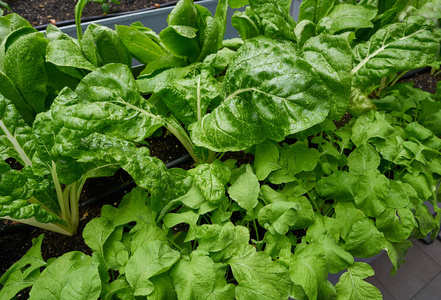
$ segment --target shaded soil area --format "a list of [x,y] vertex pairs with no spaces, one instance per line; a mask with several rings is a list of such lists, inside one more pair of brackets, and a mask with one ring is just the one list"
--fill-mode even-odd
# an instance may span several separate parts
[[[50,23],[51,21],[56,23],[61,21],[70,20],[75,18],[75,6],[78,0],[5,0],[13,12],[19,14],[31,23],[31,25],[36,26]],[[150,8],[157,8],[169,3],[172,4],[178,2],[175,0],[119,0],[120,4],[110,3],[108,13],[118,13]],[[83,17],[87,17],[103,15],[102,7],[100,3],[88,3],[83,11]],[[7,11],[4,13],[11,13]]]

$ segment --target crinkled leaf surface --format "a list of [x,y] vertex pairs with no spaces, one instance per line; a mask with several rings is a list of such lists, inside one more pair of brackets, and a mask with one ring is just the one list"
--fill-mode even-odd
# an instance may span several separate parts
[[401,23],[394,23],[379,30],[365,43],[357,45],[354,49],[354,67],[351,73],[355,76],[355,83],[361,87],[365,87],[380,80],[380,79],[398,71],[404,71],[426,66],[433,62],[439,50],[440,45],[433,32],[434,26],[433,22],[422,17],[409,17]]
[[330,106],[329,99],[330,94],[325,81],[319,76],[310,63],[299,55],[295,45],[288,42],[279,42],[268,38],[260,37],[245,42],[231,63],[224,80],[223,86],[225,91],[226,99],[211,113],[206,115],[191,128],[192,132],[191,136],[195,144],[217,151],[240,150],[261,142],[266,138],[280,140],[289,134],[304,130],[324,120],[328,114]]

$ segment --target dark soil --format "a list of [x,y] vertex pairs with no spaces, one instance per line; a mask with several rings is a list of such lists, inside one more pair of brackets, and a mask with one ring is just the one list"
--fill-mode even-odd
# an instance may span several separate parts
[[[36,26],[50,23],[51,21],[56,23],[61,21],[70,20],[75,18],[75,6],[78,0],[3,0],[8,3],[12,11],[13,12],[19,14],[31,23],[31,25]],[[117,13],[150,8],[156,8],[160,7],[166,3],[175,2],[177,0],[120,0],[120,5],[112,3],[109,6],[109,13]],[[104,14],[100,3],[88,3],[83,11],[83,17],[98,16]]]

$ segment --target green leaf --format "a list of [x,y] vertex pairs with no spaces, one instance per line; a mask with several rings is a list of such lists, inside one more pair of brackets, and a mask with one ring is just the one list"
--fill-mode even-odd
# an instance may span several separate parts
[[159,35],[161,40],[171,53],[176,56],[190,61],[195,61],[198,57],[201,50],[198,42],[195,37],[191,38],[186,37],[179,33],[175,27],[168,27],[161,31]]
[[96,52],[100,59],[104,65],[112,63],[119,63],[124,64],[131,67],[132,61],[130,53],[124,45],[118,36],[116,32],[105,26],[95,23],[91,23],[88,27],[86,31],[89,30],[96,46]]
[[352,66],[352,55],[348,35],[327,35],[323,34],[316,37],[313,37],[307,40],[303,47],[303,57],[312,64],[322,80],[326,82],[331,94],[330,104],[331,104],[329,116],[331,119],[340,120],[346,111],[350,97],[352,81],[350,73]]
[[249,231],[246,227],[240,226],[234,226],[233,236],[231,238],[231,243],[227,247],[220,251],[215,253],[211,253],[210,255],[215,262],[222,262],[230,258],[235,255],[240,251],[241,247],[248,244],[250,240],[250,235]]
[[180,259],[180,253],[159,241],[155,241],[150,243],[146,244],[139,248],[137,250],[130,258],[125,268],[127,280],[134,291],[134,296],[146,296],[153,292],[154,288],[153,284],[149,279],[154,276],[158,275],[167,271]]
[[356,222],[352,225],[351,230],[349,234],[345,239],[344,250],[348,251],[353,255],[359,257],[371,257],[379,254],[386,244],[386,241],[383,234],[379,232],[373,223],[373,221],[366,218],[358,222]]
[[185,223],[189,225],[191,227],[190,228],[187,234],[186,239],[185,241],[189,241],[194,239],[196,236],[196,231],[197,223],[199,219],[199,215],[192,211],[186,211],[188,212],[178,213],[170,213],[166,214],[163,220],[163,224],[168,228],[171,228],[176,225],[181,223]]
[[92,71],[97,68],[86,59],[79,45],[71,38],[59,38],[57,39],[51,40],[47,46],[46,53],[46,61],[52,63],[57,66],[62,67],[78,68],[90,71]]
[[434,23],[422,17],[409,17],[401,23],[395,23],[380,29],[365,43],[357,45],[354,49],[354,67],[351,72],[354,76],[355,82],[362,89],[373,83],[379,82],[380,78],[385,77],[398,71],[404,71],[426,66],[433,62],[435,56],[439,51],[439,43],[433,33]]
[[340,231],[341,237],[344,239],[346,239],[350,232],[353,224],[362,220],[366,219],[366,215],[360,210],[356,208],[354,202],[336,202],[335,209],[336,219],[342,227]]
[[170,277],[169,273],[162,273],[158,275],[150,278],[150,280],[153,284],[155,288],[154,289],[152,293],[148,297],[149,300],[165,300],[163,299],[172,300],[178,300],[177,296],[172,278]]
[[20,291],[28,287],[32,286],[39,276],[40,274],[40,268],[44,267],[48,264],[43,259],[41,252],[41,246],[43,238],[43,234],[37,238],[32,240],[32,246],[21,259],[14,263],[0,278],[0,284],[3,286],[0,291],[0,297],[3,299],[11,299]]
[[355,149],[348,157],[348,162],[349,172],[352,174],[360,175],[364,174],[369,171],[377,170],[377,169],[380,164],[380,157],[378,153],[372,145],[366,144],[362,144]]
[[258,197],[260,189],[260,185],[258,179],[254,174],[250,165],[246,165],[246,172],[240,175],[228,189],[229,196],[235,201],[243,208],[247,211],[247,214],[252,215],[253,213],[253,208],[257,206],[258,202]]
[[323,18],[327,16],[334,6],[336,1],[334,0],[306,0],[301,3],[299,10],[299,21],[306,20],[316,23]]
[[228,167],[220,162],[219,160],[215,160],[212,164],[200,164],[195,168],[189,171],[194,183],[200,190],[205,199],[212,204],[219,204],[225,197],[225,193],[226,185],[230,178],[231,173]]
[[355,122],[352,129],[352,134],[351,139],[356,146],[359,146],[377,139],[382,139],[386,140],[394,131],[394,129],[391,125],[386,119],[386,116],[384,112],[377,112],[371,111],[359,117]]
[[260,18],[261,22],[260,21],[261,32],[266,36],[276,38],[280,38],[289,40],[296,41],[296,37],[294,31],[295,26],[295,22],[289,13],[289,6],[286,10],[286,2],[271,0],[249,0],[250,6],[255,13]]
[[406,240],[399,243],[387,243],[385,249],[393,265],[392,269],[391,270],[391,276],[394,276],[401,265],[406,262],[404,258],[405,258],[406,255],[408,250],[413,246],[412,242],[408,240]]
[[210,225],[204,224],[198,227],[196,237],[199,243],[198,250],[203,250],[209,252],[218,252],[224,249],[230,245],[233,241],[235,234],[235,229],[233,223],[229,222],[224,225],[220,225],[216,224]]
[[348,4],[336,4],[333,8],[329,13],[326,19],[322,19],[318,24],[318,26],[325,22],[327,27],[329,26],[329,32],[332,34],[342,31],[350,29],[369,28],[373,27],[372,21],[377,14],[377,9],[372,6],[367,6]]
[[5,74],[10,78],[28,105],[32,107],[34,115],[45,110],[45,102],[47,94],[46,87],[47,81],[47,77],[44,64],[44,56],[46,49],[47,41],[42,33],[30,33],[19,37],[10,44],[5,53],[4,70]]
[[298,249],[297,249],[290,263],[289,271],[291,280],[294,284],[294,288],[296,291],[300,287],[309,299],[317,299],[317,295],[320,283],[326,281],[327,271],[327,264],[323,250],[314,245],[308,245]]
[[229,6],[234,9],[237,8],[239,8],[249,4],[248,0],[229,0],[228,3]]
[[358,191],[355,196],[354,200],[358,208],[359,208],[368,216],[372,217],[376,217],[382,213],[385,209],[390,188],[388,179],[377,170],[367,171],[365,174],[359,176],[359,187]]
[[58,258],[47,267],[35,283],[30,293],[30,299],[35,300],[44,298],[57,300],[60,299],[79,299],[90,300],[99,298],[101,290],[101,280],[98,271],[98,264],[93,262],[92,258],[80,252],[74,251],[65,254]]
[[221,102],[221,86],[212,74],[207,70],[202,69],[201,71],[190,74],[184,78],[175,80],[171,80],[156,87],[154,93],[161,97],[167,106],[179,120],[187,126],[192,123],[202,118],[206,114],[211,102],[212,103]]
[[[223,84],[227,97],[222,104],[192,127],[191,137],[196,145],[203,146],[215,151],[243,150],[268,138],[275,140],[281,140],[286,136],[306,129],[324,120],[329,111],[329,92],[326,83],[319,77],[310,63],[296,54],[296,46],[287,42],[279,42],[263,37],[259,37],[245,42],[231,63],[225,76]],[[302,80],[295,80],[297,76],[302,76]],[[282,81],[289,81],[291,84],[282,84]]]
[[368,264],[364,263],[360,263],[356,262],[350,267],[348,267],[348,271],[341,276],[339,281],[336,285],[336,289],[338,294],[337,299],[340,300],[351,300],[372,299],[376,299],[381,300],[382,298],[381,292],[374,286],[367,282],[362,280],[366,278],[374,275],[374,271]]
[[162,48],[146,34],[141,30],[136,27],[132,27],[120,25],[116,25],[115,27],[118,35],[122,42],[128,50],[137,60],[146,65],[151,62],[165,54]]
[[256,146],[254,162],[253,166],[256,176],[259,181],[266,179],[271,172],[279,169],[282,167],[278,164],[279,154],[279,150],[276,144],[272,143],[263,143]]
[[103,218],[96,218],[89,221],[83,231],[83,237],[86,244],[96,253],[104,257],[104,244],[115,229],[115,227],[112,222],[107,219]]
[[241,248],[239,252],[228,261],[233,273],[234,277],[238,283],[236,287],[236,299],[240,300],[253,299],[260,299],[264,300],[277,299],[285,300],[289,295],[292,283],[289,278],[288,270],[284,267],[276,262],[271,260],[271,258],[267,253],[261,252],[256,252],[255,248],[251,245],[247,245]]
[[[233,285],[227,285],[223,278],[224,274],[220,274],[216,272],[219,268],[208,255],[207,251],[195,250],[190,255],[190,257],[181,259],[171,270],[170,274],[174,282],[177,294],[179,299],[234,299]],[[223,281],[223,285],[228,291],[230,289],[229,296],[219,298],[212,293],[216,293],[216,282],[220,280]]]
[[[424,101],[423,100],[422,107],[422,108],[420,120],[421,124],[425,126],[426,128],[430,130],[435,134],[439,135],[441,134],[441,130],[439,127],[439,125],[441,121],[441,100],[438,100],[438,102]],[[441,90],[441,88],[438,87],[438,90]]]
[[350,201],[354,199],[359,189],[358,177],[350,173],[342,171],[336,171],[330,175],[321,179],[317,184],[316,190],[319,195],[328,199],[332,199],[338,201]]
[[392,242],[401,242],[407,239],[410,235],[414,228],[417,226],[415,218],[413,214],[409,209],[405,208],[398,209],[398,210],[387,208],[376,220],[376,225],[379,231],[380,231],[384,234],[385,238]]
[[258,219],[260,224],[272,234],[277,234],[286,235],[290,229],[296,222],[299,214],[298,210],[298,206],[296,203],[288,202],[283,202],[277,201],[263,207],[259,212]]

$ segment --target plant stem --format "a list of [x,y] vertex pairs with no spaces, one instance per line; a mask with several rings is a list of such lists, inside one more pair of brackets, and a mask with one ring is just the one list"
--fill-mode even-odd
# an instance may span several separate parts
[[308,199],[311,204],[317,212],[320,212],[320,210],[317,204],[309,192],[309,191],[307,192],[308,198]]

